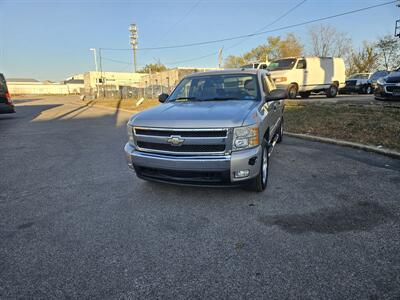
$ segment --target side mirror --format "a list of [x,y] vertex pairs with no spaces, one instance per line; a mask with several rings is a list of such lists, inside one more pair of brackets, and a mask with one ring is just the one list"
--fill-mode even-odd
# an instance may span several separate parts
[[287,98],[287,94],[286,90],[282,89],[274,89],[276,90],[272,90],[265,98],[266,102],[281,100],[285,99]]
[[164,103],[167,99],[169,96],[168,94],[164,93],[163,93],[159,95],[158,98],[159,102]]

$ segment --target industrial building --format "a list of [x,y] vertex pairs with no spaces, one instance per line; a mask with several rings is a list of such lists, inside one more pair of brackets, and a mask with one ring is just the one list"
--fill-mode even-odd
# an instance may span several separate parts
[[168,93],[178,84],[181,79],[187,75],[194,73],[214,70],[218,70],[218,68],[204,68],[182,67],[176,67],[178,68],[170,69],[165,71],[159,72],[152,74],[146,74],[143,76],[141,78],[139,87],[145,90],[145,93],[155,95],[162,93]]
[[115,72],[106,72],[88,71],[90,72],[85,72],[83,76],[85,88],[85,92],[93,91],[100,88],[104,88],[118,90],[122,87],[139,87],[141,79],[145,74],[141,73]]
[[8,78],[7,81],[8,90],[12,95],[29,94],[39,95],[40,94],[80,94],[84,86],[83,80],[67,80],[63,82],[57,83],[59,82],[43,81],[39,81],[35,79],[27,78]]
[[133,97],[137,96],[154,97],[161,93],[170,93],[173,89],[183,77],[192,73],[214,70],[218,68],[205,68],[180,67],[164,71],[150,74],[146,73],[120,72],[105,72],[91,71],[80,74],[76,74],[61,82],[42,81],[26,78],[9,78],[7,82],[10,93],[14,94],[82,94],[96,96],[104,95],[103,96],[119,94],[122,97]]

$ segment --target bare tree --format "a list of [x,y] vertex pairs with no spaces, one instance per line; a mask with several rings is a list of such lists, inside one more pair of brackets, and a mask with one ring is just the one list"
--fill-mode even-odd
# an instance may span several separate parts
[[336,57],[341,57],[346,60],[351,53],[352,46],[352,42],[346,33],[337,31],[336,29],[330,26],[322,25],[318,25],[313,27],[309,31],[309,36],[311,41],[312,49],[310,49],[311,55],[323,57],[327,57],[331,56]]
[[378,59],[377,61],[378,54],[373,44],[367,42],[363,42],[362,47],[357,51],[352,51],[349,61],[348,67],[346,71],[347,75],[350,75],[356,73],[365,73],[375,71],[378,65]]
[[379,62],[381,66],[388,70],[392,70],[398,68],[400,65],[400,41],[396,38],[389,35],[385,35],[387,36],[380,37],[376,44],[377,49],[379,54]]

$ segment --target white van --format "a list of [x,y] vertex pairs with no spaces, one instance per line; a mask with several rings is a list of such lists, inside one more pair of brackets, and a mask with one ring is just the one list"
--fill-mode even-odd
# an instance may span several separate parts
[[264,62],[251,62],[247,64],[240,67],[242,69],[267,69],[268,65],[268,63]]
[[288,90],[288,99],[295,99],[298,93],[303,98],[308,98],[312,92],[325,92],[328,98],[332,98],[336,96],[338,92],[338,89],[344,87],[345,83],[345,66],[342,58],[322,57],[302,57],[300,58],[285,58],[272,61],[268,66],[271,76],[278,88],[283,88]]

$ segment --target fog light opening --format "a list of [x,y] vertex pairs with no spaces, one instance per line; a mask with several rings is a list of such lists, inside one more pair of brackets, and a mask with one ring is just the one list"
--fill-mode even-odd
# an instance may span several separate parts
[[237,178],[241,178],[248,177],[250,172],[249,170],[238,170],[240,171],[236,171],[234,174],[234,177]]

